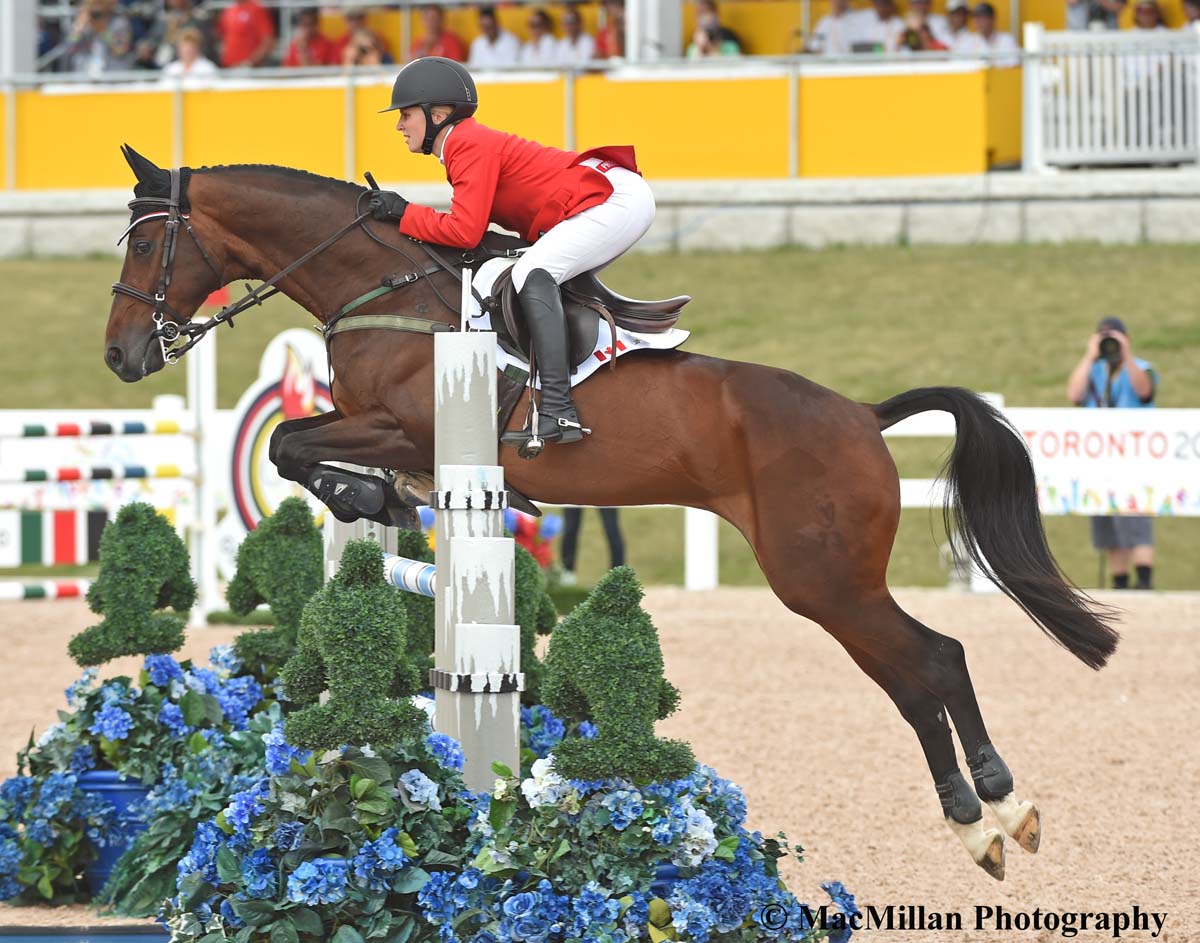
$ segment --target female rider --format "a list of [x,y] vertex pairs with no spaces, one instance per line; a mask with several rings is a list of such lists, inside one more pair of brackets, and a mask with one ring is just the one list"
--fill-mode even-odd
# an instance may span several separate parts
[[[464,249],[478,247],[491,221],[535,243],[514,264],[511,275],[529,328],[542,386],[537,435],[547,442],[575,442],[585,434],[571,396],[568,338],[559,285],[579,274],[602,267],[624,253],[649,229],[656,207],[649,187],[637,171],[633,147],[605,147],[578,154],[546,146],[477,123],[472,116],[479,104],[474,80],[461,64],[443,57],[425,57],[406,64],[395,80],[389,111],[400,111],[397,129],[404,135],[409,151],[435,155],[444,165],[454,194],[448,214],[408,202],[396,192],[376,191],[371,194],[372,215],[378,220],[398,222],[400,233],[427,242]],[[528,438],[518,433],[503,440],[515,444]]]

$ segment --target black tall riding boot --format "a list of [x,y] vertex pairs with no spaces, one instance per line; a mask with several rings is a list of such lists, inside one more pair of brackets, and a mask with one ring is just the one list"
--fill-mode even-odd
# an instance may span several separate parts
[[[529,328],[541,388],[536,435],[545,441],[565,443],[578,441],[585,435],[570,390],[570,371],[567,327],[559,287],[545,269],[535,269],[528,276],[519,294],[519,300]],[[520,445],[528,441],[528,434],[507,432],[501,439],[507,444]]]

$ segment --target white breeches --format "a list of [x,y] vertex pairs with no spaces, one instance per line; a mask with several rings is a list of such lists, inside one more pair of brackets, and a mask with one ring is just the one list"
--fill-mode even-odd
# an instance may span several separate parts
[[[604,267],[633,246],[649,229],[655,214],[655,202],[650,187],[641,176],[624,168],[614,166],[605,173],[613,187],[613,193],[604,203],[590,208],[555,225],[519,258],[512,270],[513,284],[520,292],[529,273],[536,269],[545,269],[558,285],[579,274]],[[601,161],[590,158],[584,165],[595,167]]]

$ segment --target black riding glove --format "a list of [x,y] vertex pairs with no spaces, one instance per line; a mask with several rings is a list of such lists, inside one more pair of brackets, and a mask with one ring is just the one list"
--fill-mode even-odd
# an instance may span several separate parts
[[368,208],[373,218],[380,221],[400,222],[409,202],[396,192],[383,190],[370,191]]

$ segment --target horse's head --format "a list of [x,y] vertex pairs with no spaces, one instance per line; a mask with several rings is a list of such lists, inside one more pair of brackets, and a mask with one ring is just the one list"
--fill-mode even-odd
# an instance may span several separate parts
[[190,172],[185,168],[175,172],[161,169],[126,145],[121,149],[136,177],[130,226],[121,238],[129,238],[120,281],[113,285],[114,298],[105,335],[105,362],[121,379],[131,383],[161,369],[165,364],[161,338],[170,339],[173,327],[188,322],[208,295],[223,283],[218,262],[202,248],[188,218],[190,208],[187,191]]

